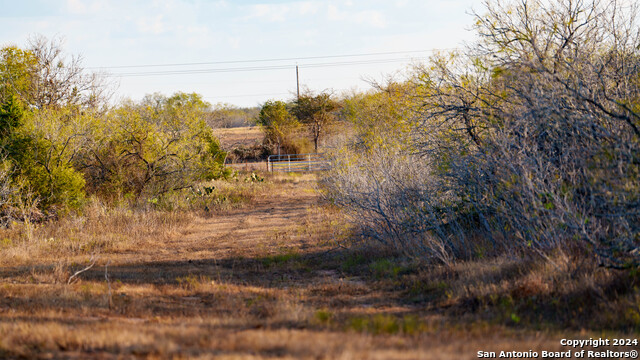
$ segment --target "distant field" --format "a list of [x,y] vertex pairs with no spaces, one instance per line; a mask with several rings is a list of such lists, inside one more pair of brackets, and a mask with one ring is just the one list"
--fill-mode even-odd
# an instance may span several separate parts
[[254,127],[221,128],[212,130],[219,139],[224,150],[228,150],[240,146],[251,146],[262,141],[264,135],[260,127]]

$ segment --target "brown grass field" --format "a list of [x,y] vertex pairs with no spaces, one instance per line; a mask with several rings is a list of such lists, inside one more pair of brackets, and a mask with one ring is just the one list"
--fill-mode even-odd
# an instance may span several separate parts
[[[243,185],[243,199],[203,211],[135,211],[92,204],[82,216],[72,216],[55,223],[39,225],[19,224],[0,232],[0,358],[126,359],[131,358],[230,359],[473,359],[479,351],[564,351],[572,349],[560,345],[560,339],[617,338],[637,338],[640,327],[640,277],[635,273],[602,269],[559,253],[550,261],[507,259],[484,259],[448,267],[420,265],[374,248],[358,245],[341,213],[320,203],[314,175],[283,175],[266,176],[266,182]],[[93,267],[72,278],[73,274],[96,261]]]
[[247,146],[249,147],[257,143],[260,143],[264,137],[264,133],[259,126],[254,126],[252,127],[220,128],[214,128],[214,134],[219,139],[223,149],[227,150],[241,146]]

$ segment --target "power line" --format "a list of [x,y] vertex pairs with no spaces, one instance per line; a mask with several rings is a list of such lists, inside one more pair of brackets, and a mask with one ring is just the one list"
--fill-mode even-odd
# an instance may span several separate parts
[[[107,75],[111,77],[128,77],[151,76],[176,75],[204,74],[213,73],[243,72],[254,71],[281,70],[290,70],[296,66],[289,64],[285,65],[251,66],[245,67],[217,68],[201,69],[179,70],[170,70],[139,72],[134,72],[116,73]],[[415,57],[410,59],[404,58],[399,58],[377,59],[349,61],[316,63],[301,64],[300,67],[312,68],[344,66],[379,64],[386,63],[403,62],[409,60],[425,59],[425,57]]]
[[386,55],[408,54],[441,51],[455,50],[458,48],[446,48],[438,49],[434,48],[434,49],[398,51],[363,53],[338,55],[311,56],[307,57],[274,58],[268,59],[238,60],[206,62],[180,63],[156,64],[134,65],[104,66],[102,67],[87,67],[87,69],[114,69],[137,68],[162,67],[188,66],[211,65],[231,64],[250,63],[285,61],[296,61],[322,59],[371,56]]
[[205,97],[205,99],[209,99],[230,98],[240,98],[244,97],[265,96],[274,96],[287,95],[291,95],[291,93],[286,92],[288,93],[272,93],[256,94],[236,95],[227,95],[209,96]]

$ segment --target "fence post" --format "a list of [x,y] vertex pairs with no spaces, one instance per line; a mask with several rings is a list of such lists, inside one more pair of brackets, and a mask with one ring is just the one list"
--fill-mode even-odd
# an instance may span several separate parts
[[288,171],[291,172],[291,168],[290,155],[286,155],[288,156]]

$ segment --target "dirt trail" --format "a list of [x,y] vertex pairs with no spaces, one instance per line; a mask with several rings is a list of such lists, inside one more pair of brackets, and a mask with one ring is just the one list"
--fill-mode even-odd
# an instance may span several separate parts
[[44,277],[16,268],[2,268],[4,286],[0,290],[0,357],[130,358],[231,358],[388,359],[476,358],[476,351],[489,340],[492,348],[529,349],[532,343],[549,342],[544,336],[507,334],[502,330],[488,333],[485,325],[464,329],[448,328],[439,315],[426,313],[421,305],[408,304],[402,297],[403,290],[379,283],[375,278],[349,273],[343,264],[358,258],[348,252],[333,249],[337,218],[317,206],[318,196],[313,190],[314,177],[283,178],[248,206],[201,218],[167,236],[147,243],[135,253],[109,254],[109,268],[105,269],[104,264],[83,274],[79,282],[71,285],[30,280]]
[[317,202],[317,196],[307,187],[294,184],[283,184],[282,188],[276,189],[267,197],[258,198],[247,207],[224,212],[207,219],[201,219],[190,227],[188,235],[175,240],[173,244],[179,249],[187,249],[191,246],[204,246],[202,255],[212,255],[218,258],[224,258],[232,256],[241,256],[250,257],[268,255],[275,247],[299,245],[299,241],[285,243],[275,235],[299,231],[300,227],[316,220],[311,212]]

